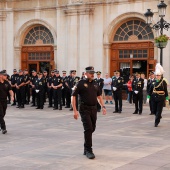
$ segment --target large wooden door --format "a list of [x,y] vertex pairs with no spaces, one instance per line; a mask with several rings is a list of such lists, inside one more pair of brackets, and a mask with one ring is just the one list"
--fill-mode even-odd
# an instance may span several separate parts
[[[121,62],[123,66],[123,62],[126,67],[126,63],[130,63],[127,66],[127,72],[128,70],[130,75],[136,71],[134,68],[135,63],[138,62],[142,65],[142,68],[147,77],[150,71],[154,71],[155,69],[156,60],[154,60],[154,45],[152,42],[148,41],[147,42],[141,41],[143,42],[117,42],[112,44],[110,62],[110,75],[113,75],[114,70],[118,70],[122,69],[121,64]],[[129,66],[129,70],[128,68]],[[143,64],[144,63],[146,64]]]
[[24,46],[22,47],[21,62],[21,68],[24,69],[28,69],[30,71],[34,69],[38,72],[43,70],[44,69],[50,71],[55,68],[54,55],[54,47],[52,46]]

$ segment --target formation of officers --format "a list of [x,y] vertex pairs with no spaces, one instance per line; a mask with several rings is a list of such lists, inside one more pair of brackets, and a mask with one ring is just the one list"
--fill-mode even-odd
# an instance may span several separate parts
[[[36,109],[42,109],[44,108],[44,104],[46,101],[47,96],[48,98],[48,108],[53,108],[53,110],[62,110],[62,107],[65,106],[65,108],[70,108],[70,111],[74,110],[73,109],[71,105],[71,94],[77,82],[81,79],[85,79],[84,71],[82,74],[82,77],[80,77],[76,76],[76,70],[70,70],[70,72],[68,76],[66,76],[66,71],[62,71],[62,77],[60,74],[58,70],[52,70],[49,76],[46,70],[42,73],[38,73],[34,70],[32,71],[32,75],[30,76],[27,69],[17,71],[15,68],[13,71],[13,75],[10,76],[12,77],[7,76],[7,80],[11,83],[12,90],[14,94],[14,101],[11,106],[17,106],[17,108],[24,108],[25,105],[27,105],[31,104],[31,107],[36,107]],[[103,86],[99,79],[94,80],[99,83],[99,84],[101,92],[102,92],[102,88]],[[76,98],[77,102],[77,106],[76,106],[78,109],[78,95]],[[30,103],[30,98],[32,95],[32,103]],[[99,103],[98,105],[98,109],[101,109]],[[99,75],[102,72],[98,72]],[[10,101],[10,96],[8,100]]]

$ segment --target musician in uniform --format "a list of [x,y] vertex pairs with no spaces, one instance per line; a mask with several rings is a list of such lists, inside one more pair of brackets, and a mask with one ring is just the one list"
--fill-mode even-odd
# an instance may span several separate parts
[[169,100],[167,87],[167,83],[165,79],[164,77],[163,79],[163,73],[166,71],[164,71],[162,66],[158,63],[157,62],[155,73],[156,77],[155,79],[150,86],[149,91],[148,90],[147,102],[151,101],[153,114],[155,115],[155,119],[154,126],[157,127],[160,122],[160,120],[162,117],[162,112],[165,100],[166,98],[166,102],[168,106],[169,104]]
[[122,111],[122,93],[123,83],[124,81],[122,77],[120,77],[120,70],[119,72],[118,70],[114,72],[115,76],[112,80],[112,84],[111,85],[113,90],[113,94],[115,103],[115,111],[112,112],[115,113],[121,113]]

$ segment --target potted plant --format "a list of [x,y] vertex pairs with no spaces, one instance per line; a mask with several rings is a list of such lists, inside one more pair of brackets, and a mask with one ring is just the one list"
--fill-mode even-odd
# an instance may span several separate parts
[[159,48],[165,48],[168,42],[169,38],[168,36],[164,34],[165,35],[161,35],[155,38],[155,45]]

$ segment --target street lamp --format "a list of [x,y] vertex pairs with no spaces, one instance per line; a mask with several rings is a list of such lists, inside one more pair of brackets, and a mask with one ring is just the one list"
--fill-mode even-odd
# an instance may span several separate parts
[[[152,21],[153,21],[153,17],[154,13],[150,11],[152,10],[151,9],[147,9],[147,11],[144,15],[146,18],[146,22],[151,28],[155,30],[159,30],[160,28],[160,35],[163,35],[163,29],[167,30],[167,32],[170,27],[170,24],[165,21],[164,18],[166,13],[166,9],[167,5],[164,2],[164,0],[160,0],[162,1],[157,5],[158,9],[158,12],[160,19],[157,23],[152,26],[154,27],[151,27]],[[166,47],[159,44],[158,48],[160,48],[160,63],[162,66],[162,58],[163,52],[163,48],[164,48]]]

